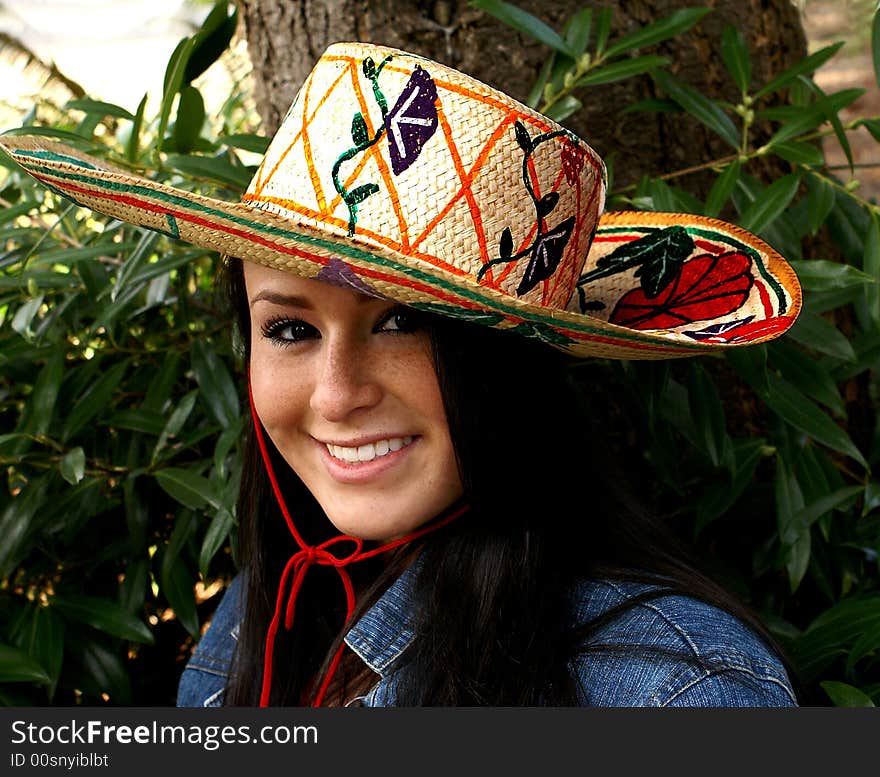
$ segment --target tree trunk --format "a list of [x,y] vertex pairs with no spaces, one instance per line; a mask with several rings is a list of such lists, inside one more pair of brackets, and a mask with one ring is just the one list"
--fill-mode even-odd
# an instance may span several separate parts
[[[405,49],[462,70],[524,102],[549,51],[531,38],[520,35],[462,0],[240,0],[250,58],[254,66],[255,96],[267,135],[275,131],[297,90],[328,44],[338,41],[359,40]],[[729,154],[731,149],[690,116],[673,113],[620,114],[620,109],[641,99],[656,96],[651,78],[644,76],[579,92],[586,107],[564,122],[613,164],[616,187],[635,182],[643,175],[675,171]],[[704,0],[714,10],[688,33],[639,53],[660,53],[670,59],[672,72],[705,94],[737,102],[738,97],[720,57],[721,32],[727,24],[734,24],[744,35],[753,56],[753,84],[759,85],[805,56],[806,44],[798,10],[790,0]],[[615,4],[612,39],[694,3],[690,0],[623,0]],[[517,4],[560,31],[568,17],[584,7],[608,5],[596,0],[517,0]],[[705,174],[684,178],[679,183],[694,193],[704,195],[714,176]],[[778,175],[782,170],[764,170],[767,176]]]

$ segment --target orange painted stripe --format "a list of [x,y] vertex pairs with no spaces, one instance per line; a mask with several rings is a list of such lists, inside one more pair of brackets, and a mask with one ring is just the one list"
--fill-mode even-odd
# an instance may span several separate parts
[[[308,121],[304,120],[301,132],[303,143],[303,148],[305,160],[309,175],[316,198],[318,209],[322,213],[326,211],[326,201],[321,183],[319,174],[315,167],[312,151],[310,137],[308,130]],[[308,102],[311,85],[314,79],[309,79],[304,91],[303,100],[303,116],[308,117]]]
[[[323,214],[294,201],[282,198],[265,196],[259,198],[254,195],[243,195],[242,201],[270,202],[281,206],[301,216],[338,227],[341,231],[347,231],[348,221],[329,214]],[[449,265],[433,255],[413,250],[411,246],[408,255],[422,260],[436,268],[444,270],[457,276],[467,276],[471,274],[453,265]],[[402,253],[400,244],[377,232],[359,227],[356,233],[390,250]]]
[[450,125],[438,97],[436,108],[437,107],[438,120],[442,129],[457,174],[461,183],[461,188],[458,192],[463,192],[467,200],[479,247],[481,263],[486,263],[489,259],[486,242],[485,232],[483,227],[481,211],[471,188],[472,182],[464,168],[462,161],[453,137]]
[[470,187],[474,179],[480,170],[500,137],[502,137],[508,126],[515,121],[515,116],[509,115],[498,125],[478,155],[470,171],[466,173],[466,182],[462,187],[446,204],[443,208],[429,223],[424,230],[413,242],[413,246],[418,246],[436,227],[445,217],[464,194],[465,186]]
[[282,153],[266,177],[255,186],[255,193],[259,195],[274,175],[286,156],[297,143],[309,124],[332,93],[345,74],[346,70],[343,70],[319,101],[310,117],[303,113],[303,122],[302,126],[286,149]]

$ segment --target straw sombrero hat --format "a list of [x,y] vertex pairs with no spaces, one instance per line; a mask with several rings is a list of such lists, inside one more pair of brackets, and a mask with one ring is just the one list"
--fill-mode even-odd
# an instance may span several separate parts
[[433,311],[538,338],[577,356],[650,359],[686,356],[769,340],[787,330],[802,304],[798,280],[787,262],[762,240],[735,225],[695,215],[640,212],[603,213],[606,180],[603,162],[592,148],[563,127],[500,92],[450,68],[402,51],[357,42],[332,45],[316,64],[293,103],[240,203],[201,196],[130,174],[72,148],[34,136],[5,136],[0,144],[25,170],[51,189],[81,205],[206,248]]

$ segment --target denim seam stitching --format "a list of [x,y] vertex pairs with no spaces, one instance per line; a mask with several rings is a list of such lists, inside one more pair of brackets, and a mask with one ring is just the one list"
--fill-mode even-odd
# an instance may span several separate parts
[[659,707],[667,707],[684,693],[704,681],[712,677],[730,672],[738,672],[747,675],[760,682],[766,682],[781,686],[793,703],[797,703],[791,691],[785,682],[775,676],[762,676],[747,667],[734,667],[730,666],[713,670],[706,670],[704,674],[691,680],[679,689],[671,694],[666,701],[662,703],[656,691],[651,697]]
[[[655,605],[649,602],[640,602],[635,606],[643,607],[656,613],[682,640],[690,649],[693,653],[695,657],[701,657],[701,653],[695,644],[690,638],[685,630]],[[621,596],[628,601],[633,598],[612,581],[602,581],[607,585],[617,592]]]

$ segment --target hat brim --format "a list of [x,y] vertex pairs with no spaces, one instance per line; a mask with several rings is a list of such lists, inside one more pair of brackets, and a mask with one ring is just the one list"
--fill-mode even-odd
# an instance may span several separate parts
[[[541,339],[573,355],[623,359],[662,359],[690,356],[773,339],[792,326],[801,307],[801,291],[794,271],[776,251],[748,231],[719,220],[694,215],[630,211],[603,214],[577,287],[567,310],[528,303],[464,276],[454,277],[417,258],[324,231],[298,219],[267,212],[247,204],[206,197],[131,174],[73,148],[40,136],[0,136],[0,146],[26,171],[50,189],[84,207],[176,238],[191,244],[311,278],[346,283],[356,289],[424,309]],[[634,287],[632,267],[618,275],[617,283],[628,278],[628,288],[611,306],[590,299],[592,277],[609,277],[610,252],[671,227],[682,228],[690,237],[694,258],[702,261],[690,276],[647,294]],[[748,273],[732,264],[731,256],[748,263]]]

